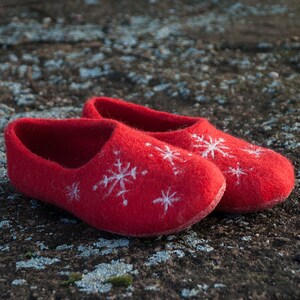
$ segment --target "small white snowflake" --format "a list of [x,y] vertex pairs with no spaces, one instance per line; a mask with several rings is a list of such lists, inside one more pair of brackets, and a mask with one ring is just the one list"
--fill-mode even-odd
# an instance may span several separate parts
[[[126,184],[132,183],[132,181],[137,179],[137,167],[131,167],[131,163],[123,164],[119,157],[114,165],[116,170],[114,171],[111,169],[108,170],[109,175],[104,175],[102,180],[93,186],[93,190],[96,191],[100,186],[104,186],[106,188],[110,185],[107,195],[108,197],[115,189],[117,190],[116,195],[117,197],[121,196],[123,200],[123,205],[126,206],[128,205],[128,201],[124,195],[130,191],[126,188]],[[140,173],[144,176],[149,172],[145,170]],[[113,152],[115,155],[119,155],[120,151],[115,151]]]
[[72,201],[74,200],[79,201],[80,199],[80,192],[79,185],[80,183],[78,182],[76,183],[72,183],[72,185],[66,187],[67,193],[67,197]]
[[230,150],[230,148],[224,145],[225,140],[222,138],[213,138],[210,136],[205,137],[204,135],[200,136],[196,134],[192,134],[191,137],[195,140],[196,144],[191,145],[195,148],[200,148],[201,153],[202,157],[209,158],[210,155],[214,160],[215,156],[215,153],[219,153],[223,155],[221,156],[228,157],[233,157],[233,156],[229,154],[227,150]]
[[176,197],[177,192],[172,192],[174,193],[170,194],[171,188],[169,187],[167,191],[161,191],[162,196],[158,198],[153,201],[154,204],[161,203],[164,207],[164,214],[166,214],[168,210],[169,206],[173,206],[173,203],[176,202],[180,201],[181,199],[180,197]]
[[236,185],[239,185],[240,183],[240,179],[242,175],[248,175],[247,171],[252,171],[253,169],[253,168],[246,170],[248,169],[243,169],[240,167],[240,163],[238,162],[235,168],[231,167],[229,167],[228,171],[224,172],[230,174],[234,176],[236,176],[237,182],[236,180]]
[[250,155],[254,155],[256,157],[260,157],[261,154],[267,150],[265,150],[259,147],[256,147],[252,145],[251,145],[247,148],[241,149],[241,150],[250,154]]
[[[176,150],[172,150],[169,145],[164,145],[164,148],[159,148],[161,147],[154,146],[154,149],[158,151],[164,160],[167,160],[171,166],[173,171],[174,175],[176,175],[180,173],[180,171],[175,164],[174,160],[175,161],[178,160],[176,161],[187,162],[179,156],[182,154]],[[147,143],[145,144],[147,147],[151,147],[152,145],[151,143]],[[153,157],[153,154],[149,154],[149,157]]]

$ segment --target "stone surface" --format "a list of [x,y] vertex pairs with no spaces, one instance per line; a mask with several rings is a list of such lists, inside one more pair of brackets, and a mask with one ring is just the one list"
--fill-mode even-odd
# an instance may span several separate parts
[[[46,1],[24,0],[1,0],[0,8],[0,299],[7,299],[153,299],[300,299],[299,229],[300,139],[300,59],[299,53],[300,7],[298,0],[273,1],[243,0],[174,1],[148,0],[136,1],[84,0]],[[20,194],[11,186],[7,177],[3,130],[8,121],[21,117],[64,118],[79,117],[84,100],[93,95],[104,95],[122,98],[157,109],[185,115],[205,117],[225,131],[286,155],[295,164],[296,186],[288,201],[268,211],[246,215],[226,215],[214,213],[188,230],[176,235],[147,239],[123,238],[93,229],[64,211]],[[129,274],[134,281],[129,287],[115,286],[108,279]]]

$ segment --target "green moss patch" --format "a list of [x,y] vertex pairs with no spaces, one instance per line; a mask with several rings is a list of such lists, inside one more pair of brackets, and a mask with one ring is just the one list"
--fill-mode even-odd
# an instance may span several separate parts
[[126,275],[116,276],[111,277],[105,282],[107,283],[111,283],[113,286],[118,287],[127,287],[133,284],[133,279],[131,275],[125,274]]
[[80,280],[82,279],[82,275],[79,273],[70,273],[67,280],[61,281],[60,285],[63,286],[68,286],[75,283],[75,282]]

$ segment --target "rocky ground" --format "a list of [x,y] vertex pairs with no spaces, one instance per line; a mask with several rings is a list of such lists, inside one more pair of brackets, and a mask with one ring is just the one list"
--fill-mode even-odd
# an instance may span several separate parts
[[[300,142],[300,5],[298,0],[265,1],[251,0],[190,0],[186,1],[156,0],[142,1],[82,0],[47,1],[23,0],[1,0],[0,7],[0,281],[0,299],[7,299],[172,299],[187,298],[210,299],[300,299],[300,228],[299,224]],[[95,230],[61,210],[20,194],[11,186],[6,174],[6,160],[3,142],[3,129],[9,120],[24,116],[61,118],[79,116],[84,101],[91,95],[104,95],[118,97],[154,108],[186,115],[206,117],[223,130],[284,154],[294,162],[298,184],[287,202],[269,211],[245,215],[233,215],[213,214],[187,231],[166,237],[146,239],[123,238]]]

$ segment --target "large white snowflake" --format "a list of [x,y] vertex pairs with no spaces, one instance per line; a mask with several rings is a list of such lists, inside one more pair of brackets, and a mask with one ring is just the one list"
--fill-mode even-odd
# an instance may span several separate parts
[[209,158],[210,155],[213,159],[215,158],[215,154],[218,153],[222,154],[222,156],[227,157],[234,157],[228,153],[229,147],[225,146],[224,142],[226,141],[222,138],[213,138],[210,136],[205,137],[204,135],[198,136],[197,134],[193,134],[190,136],[194,139],[196,143],[192,145],[195,148],[200,148],[201,153],[202,157]]
[[171,188],[169,187],[167,191],[161,191],[161,197],[158,198],[153,201],[154,204],[161,203],[164,207],[164,214],[166,214],[170,206],[172,207],[174,202],[177,202],[181,200],[181,198],[180,197],[176,197],[177,192],[175,192],[171,193]]
[[[108,175],[104,175],[102,180],[93,186],[93,190],[95,191],[102,186],[105,188],[109,188],[107,195],[108,197],[116,189],[116,197],[122,197],[124,206],[128,206],[128,201],[124,195],[129,192],[126,185],[131,183],[137,179],[138,172],[137,171],[137,167],[132,167],[130,162],[123,164],[120,159],[121,158],[117,158],[116,163],[114,163],[115,170],[111,169],[108,170]],[[147,169],[141,172],[143,176],[148,173]],[[121,153],[118,151],[114,151],[115,156]]]
[[72,184],[72,185],[66,187],[67,193],[67,197],[72,201],[74,200],[79,201],[80,199],[80,195],[79,182],[73,183]]
[[[155,150],[156,150],[159,152],[163,159],[168,161],[172,168],[174,175],[176,175],[180,173],[180,171],[176,165],[175,163],[176,159],[177,161],[186,162],[185,160],[180,157],[181,153],[176,150],[172,150],[168,145],[164,145],[164,148],[161,148],[157,146],[153,146]],[[153,145],[150,143],[146,143],[147,148],[148,147],[150,147]],[[153,156],[153,154],[150,154],[150,156]]]
[[253,170],[253,168],[248,169],[244,169],[240,167],[240,163],[238,162],[236,166],[237,167],[229,167],[228,171],[225,171],[225,173],[227,173],[231,175],[236,176],[236,185],[238,185],[240,184],[240,180],[241,176],[246,175],[248,175],[248,172]]
[[255,145],[249,145],[247,148],[241,149],[242,151],[246,152],[251,155],[254,155],[256,157],[260,157],[261,154],[267,150],[263,150],[265,149],[258,147],[253,146]]

